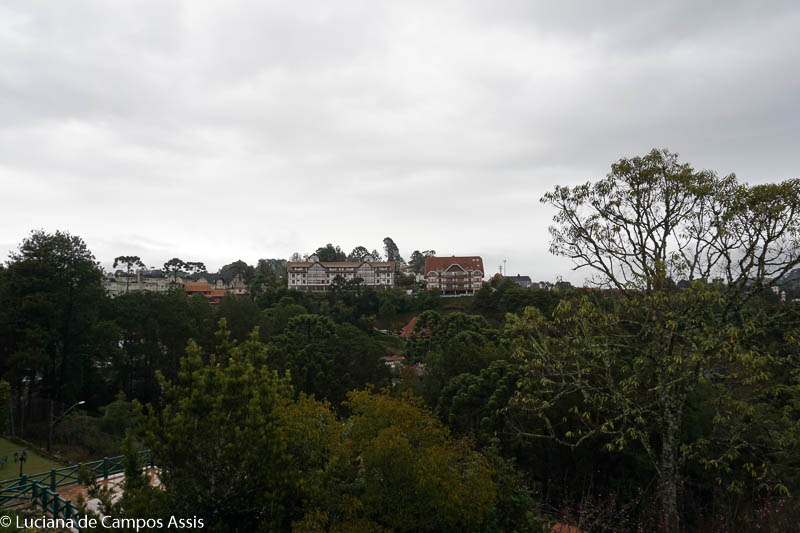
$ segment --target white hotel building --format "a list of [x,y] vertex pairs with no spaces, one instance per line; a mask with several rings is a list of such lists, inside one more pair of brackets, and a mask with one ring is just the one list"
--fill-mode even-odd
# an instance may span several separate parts
[[306,262],[287,262],[287,272],[288,288],[309,291],[328,291],[336,276],[340,276],[346,281],[358,278],[363,279],[362,286],[377,288],[394,288],[395,274],[395,262],[319,262],[316,255],[311,255]]

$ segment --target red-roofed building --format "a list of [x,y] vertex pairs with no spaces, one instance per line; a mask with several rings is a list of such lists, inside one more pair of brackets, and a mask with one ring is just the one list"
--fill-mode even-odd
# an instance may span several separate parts
[[413,316],[407,325],[403,327],[400,336],[405,339],[409,339],[414,331],[415,325],[418,320],[419,316]]
[[220,303],[221,299],[226,295],[228,291],[224,289],[212,289],[211,293],[206,296],[210,304],[216,304]]
[[200,282],[186,281],[184,284],[184,292],[189,296],[196,294],[201,294],[212,304],[216,304],[220,303],[221,299],[227,294],[227,290],[223,289],[216,289],[212,288],[211,284],[207,282]]
[[201,294],[207,296],[211,294],[212,290],[211,284],[207,282],[203,282],[185,281],[184,284],[184,292],[189,296],[196,294]]
[[411,319],[407,325],[402,328],[400,335],[402,339],[409,340],[412,336],[416,336],[422,338],[426,338],[430,336],[430,328],[426,327],[423,328],[419,331],[415,331],[416,325],[420,317],[416,316]]
[[389,356],[383,358],[384,362],[386,366],[393,370],[400,370],[405,364],[406,357],[401,356]]
[[468,256],[460,257],[452,256],[450,257],[427,257],[424,270],[426,289],[432,289],[437,288],[441,290],[443,295],[472,295],[482,286],[484,271],[482,258],[478,256]]

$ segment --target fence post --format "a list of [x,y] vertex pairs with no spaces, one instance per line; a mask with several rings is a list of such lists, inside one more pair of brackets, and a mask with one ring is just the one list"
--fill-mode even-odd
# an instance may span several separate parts
[[52,504],[52,514],[53,518],[58,518],[59,506],[59,499],[60,499],[57,493],[53,493]]
[[108,480],[109,471],[108,466],[108,458],[104,456],[103,463],[103,473],[104,481]]
[[32,500],[35,501],[38,495],[37,484],[35,483],[31,485]]
[[51,468],[51,481],[50,486],[51,484],[51,490],[55,491],[56,489],[56,472],[54,468]]

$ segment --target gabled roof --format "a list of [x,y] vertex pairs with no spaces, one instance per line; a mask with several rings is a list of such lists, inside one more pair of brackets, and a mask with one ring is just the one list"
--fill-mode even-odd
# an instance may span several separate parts
[[211,285],[208,283],[197,282],[189,281],[184,282],[184,292],[211,292]]
[[408,339],[412,334],[414,330],[415,325],[418,320],[419,316],[413,316],[407,325],[402,328],[401,337]]
[[[411,336],[415,334],[415,330],[416,324],[419,318],[418,316],[413,316],[407,325],[403,327],[400,336],[407,340],[411,338]],[[430,328],[426,327],[416,333],[421,337],[426,337],[430,335]]]
[[365,264],[374,267],[392,267],[393,271],[396,264],[395,262],[374,262],[370,261],[348,262],[349,261],[341,262],[313,262],[306,261],[302,262],[287,262],[287,269],[294,266],[305,267],[309,267],[315,264],[318,264],[326,268],[357,268]]
[[444,271],[453,265],[457,265],[467,271],[476,271],[484,272],[482,258],[479,256],[452,256],[450,257],[427,257],[425,263],[425,273],[432,271]]
[[531,278],[528,276],[524,276],[518,275],[516,276],[506,276],[505,279],[508,279],[517,282],[531,282]]

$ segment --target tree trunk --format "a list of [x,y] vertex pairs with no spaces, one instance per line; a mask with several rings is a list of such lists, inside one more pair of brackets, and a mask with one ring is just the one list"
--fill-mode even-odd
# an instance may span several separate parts
[[679,530],[679,521],[677,505],[677,477],[678,473],[677,462],[679,443],[679,411],[675,406],[675,399],[667,397],[672,391],[663,393],[664,425],[662,436],[662,445],[660,467],[661,497],[662,498],[660,527],[663,532],[675,532]]
[[50,453],[53,439],[54,427],[54,403],[53,399],[50,399],[49,404],[48,428],[47,451]]

